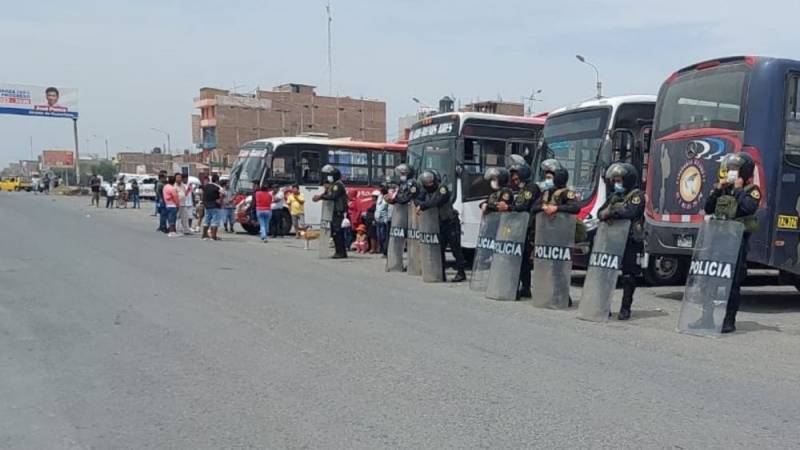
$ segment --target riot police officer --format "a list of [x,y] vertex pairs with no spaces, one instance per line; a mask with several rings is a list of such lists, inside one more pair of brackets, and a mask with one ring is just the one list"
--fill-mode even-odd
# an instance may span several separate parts
[[398,178],[398,185],[396,193],[392,196],[386,196],[385,199],[389,204],[407,204],[413,200],[416,197],[418,189],[414,177],[414,169],[405,163],[404,163],[399,165],[395,169],[395,173]]
[[623,289],[623,295],[621,307],[617,316],[618,320],[629,320],[631,313],[631,308],[636,287],[636,278],[640,270],[637,260],[637,256],[643,249],[643,222],[645,203],[644,193],[639,189],[639,180],[638,173],[635,167],[628,163],[614,163],[607,169],[605,177],[612,193],[606,202],[598,211],[598,216],[601,221],[628,220],[632,221],[622,260],[622,269],[621,282]]
[[507,187],[510,177],[509,172],[506,168],[498,167],[491,167],[486,170],[484,174],[484,180],[489,182],[492,192],[485,202],[481,203],[480,207],[485,214],[500,211],[499,207],[503,207],[506,211],[508,205],[512,202],[513,196],[511,189]]
[[[580,209],[575,192],[568,188],[567,184],[569,180],[569,172],[560,162],[555,159],[547,159],[542,162],[540,167],[544,175],[544,179],[541,185],[542,192],[540,198],[533,206],[531,210],[531,214],[537,214],[541,212],[551,216],[559,212],[570,214],[577,214]],[[573,303],[570,295],[568,306],[571,307]],[[580,240],[579,234],[576,231],[576,240]]]
[[517,298],[532,298],[531,287],[532,256],[535,228],[534,223],[535,217],[532,211],[533,205],[538,202],[541,195],[539,187],[534,183],[530,182],[532,174],[531,168],[520,155],[512,155],[508,167],[510,174],[510,186],[516,193],[513,202],[507,207],[501,204],[500,211],[523,212],[531,213],[524,246],[522,262],[520,270],[520,285]]
[[333,202],[333,212],[330,227],[330,231],[334,241],[335,250],[334,259],[347,258],[347,250],[344,237],[344,231],[342,227],[342,223],[348,210],[348,198],[345,185],[341,180],[341,175],[340,170],[329,164],[322,167],[321,171],[322,177],[322,184],[325,188],[324,193],[315,195],[313,201],[325,200],[329,200]]
[[427,170],[422,172],[418,178],[418,182],[422,185],[425,195],[424,199],[417,199],[418,209],[422,211],[433,208],[437,208],[439,217],[439,238],[441,253],[443,275],[445,270],[445,248],[449,245],[456,261],[457,275],[450,281],[455,282],[462,282],[466,280],[465,270],[465,261],[461,246],[461,227],[458,214],[452,207],[451,193],[445,184],[442,184],[439,174],[433,170]]
[[755,169],[755,162],[749,154],[743,152],[727,154],[721,162],[719,171],[720,181],[714,187],[707,199],[704,207],[706,214],[713,214],[716,219],[741,221],[745,227],[738,257],[736,273],[732,282],[726,313],[722,327],[722,333],[729,333],[735,331],[735,321],[741,299],[740,286],[746,276],[747,270],[746,264],[749,238],[751,234],[757,230],[758,226],[757,212],[761,198],[760,188],[752,182]]

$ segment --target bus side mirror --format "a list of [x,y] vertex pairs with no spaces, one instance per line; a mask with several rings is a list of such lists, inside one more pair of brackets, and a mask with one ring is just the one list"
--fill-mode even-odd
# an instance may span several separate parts
[[458,164],[455,169],[455,174],[456,172],[457,177],[461,178],[463,171],[463,166],[462,164]]
[[642,149],[644,154],[649,153],[651,145],[652,133],[653,130],[652,127],[646,127],[642,129]]
[[614,130],[612,137],[612,147],[614,152],[623,155],[627,155],[631,153],[634,147],[634,143],[635,139],[633,133],[629,130],[624,129]]

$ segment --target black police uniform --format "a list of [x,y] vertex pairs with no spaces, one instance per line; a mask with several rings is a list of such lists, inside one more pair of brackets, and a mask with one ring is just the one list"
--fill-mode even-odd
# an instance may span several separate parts
[[497,205],[502,202],[510,206],[514,198],[511,189],[507,188],[502,188],[497,191],[491,193],[487,199],[485,203],[485,213],[495,212],[499,211]]
[[347,250],[344,237],[344,231],[342,227],[342,223],[348,210],[348,199],[345,184],[340,180],[338,180],[326,186],[324,193],[320,195],[320,199],[333,201],[333,211],[330,228],[335,247],[335,258],[347,258]]
[[[727,332],[734,330],[735,318],[740,306],[741,298],[740,287],[747,274],[747,254],[750,235],[757,227],[755,215],[758,209],[761,197],[761,192],[757,185],[749,184],[740,189],[729,185],[721,189],[713,189],[706,201],[704,208],[706,214],[716,214],[719,198],[728,194],[736,199],[736,212],[733,220],[739,220],[745,222],[745,227],[738,257],[736,273],[732,282],[723,329],[728,328]],[[747,220],[752,220],[750,227],[746,222]]]
[[637,262],[637,255],[643,251],[643,234],[642,230],[645,205],[645,195],[639,188],[633,188],[621,193],[614,193],[608,199],[598,210],[598,216],[602,221],[625,220],[630,220],[631,224],[622,261],[622,269],[621,282],[623,289],[622,305],[618,316],[619,320],[627,320],[630,316],[631,308],[636,287],[636,278],[641,270]]
[[531,211],[533,215],[543,211],[543,207],[546,205],[554,205],[558,206],[558,212],[562,212],[570,214],[577,214],[580,210],[580,205],[578,204],[575,192],[565,187],[554,187],[549,189],[542,191],[540,198],[534,204]]
[[535,204],[540,200],[541,192],[538,186],[533,183],[527,183],[515,196],[513,201],[509,208],[509,212],[526,212],[530,213],[530,217],[523,250],[523,256],[520,271],[520,288],[519,297],[531,297],[531,284],[532,258],[533,245],[535,237],[535,217],[532,211]]
[[398,190],[395,195],[394,198],[387,200],[388,203],[393,204],[401,204],[401,205],[410,203],[413,199],[417,197],[418,187],[415,180],[408,180],[398,185]]
[[457,276],[455,280],[459,280],[463,281],[465,278],[465,261],[462,250],[461,243],[461,227],[458,214],[452,207],[450,190],[443,184],[440,184],[435,190],[426,192],[423,199],[416,200],[421,210],[425,210],[433,208],[438,208],[438,212],[440,224],[439,235],[442,262],[443,280],[445,269],[445,255],[446,247],[449,245],[456,261]]

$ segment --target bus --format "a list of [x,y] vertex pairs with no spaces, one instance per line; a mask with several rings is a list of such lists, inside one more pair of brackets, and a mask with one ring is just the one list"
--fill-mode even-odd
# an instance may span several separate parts
[[[642,183],[646,184],[646,164],[656,100],[655,95],[628,95],[589,100],[576,105],[555,110],[550,113],[545,124],[543,144],[538,159],[556,158],[568,169],[570,176],[569,187],[574,190],[582,208],[577,216],[586,225],[589,238],[588,242],[578,243],[573,257],[575,266],[585,268],[592,240],[598,224],[597,212],[607,199],[606,184],[604,180],[605,171],[612,162],[624,161],[633,164],[642,176]],[[539,177],[544,175],[535,170]]]
[[516,154],[524,156],[529,163],[533,162],[535,151],[540,141],[545,120],[545,115],[530,117],[468,112],[439,113],[419,121],[412,126],[409,134],[408,161],[418,174],[425,169],[435,169],[441,174],[443,181],[454,194],[453,207],[459,212],[462,228],[462,246],[467,250],[475,250],[481,217],[479,205],[491,192],[490,185],[483,178],[484,171],[490,167],[506,166],[507,155]]
[[779,269],[787,282],[797,286],[800,272],[800,206],[798,182],[800,178],[800,61],[752,56],[738,56],[705,61],[681,69],[669,76],[660,89],[654,127],[654,137],[649,166],[648,202],[646,210],[647,250],[651,255],[671,255],[680,259],[679,273],[685,277],[699,228],[704,219],[703,208],[706,197],[718,178],[719,163],[727,153],[748,152],[758,165],[753,181],[760,186],[762,196],[758,212],[759,228],[751,237],[748,258],[751,265]]
[[[394,168],[405,160],[406,145],[399,143],[377,143],[319,137],[302,136],[260,139],[243,144],[230,175],[230,188],[237,194],[234,201],[237,205],[236,219],[248,233],[254,234],[258,232],[258,224],[253,222],[248,212],[253,192],[264,180],[279,186],[299,185],[306,199],[305,208],[306,225],[319,226],[321,219],[321,204],[310,201],[315,194],[322,192],[320,169],[328,163],[336,167],[342,172],[342,180],[348,188],[348,196],[356,201],[358,210],[369,208],[371,201],[371,192],[394,173]],[[286,217],[286,223],[282,224],[282,231],[288,233],[291,226],[290,218]]]

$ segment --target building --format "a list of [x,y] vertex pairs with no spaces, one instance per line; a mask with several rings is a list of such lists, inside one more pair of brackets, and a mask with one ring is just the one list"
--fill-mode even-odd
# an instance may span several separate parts
[[116,155],[118,173],[138,173],[155,174],[162,170],[172,171],[172,155],[160,153],[126,152],[121,152]]
[[197,146],[203,149],[212,166],[228,166],[232,164],[242,144],[253,139],[283,136],[293,136],[309,133],[321,133],[333,137],[350,137],[360,140],[382,142],[386,140],[386,103],[381,101],[316,95],[314,86],[292,83],[278,86],[271,91],[256,90],[255,94],[244,95],[207,87],[200,89],[200,96],[194,100],[193,108],[200,109],[201,114],[192,116],[193,137]]
[[518,116],[524,116],[524,104],[516,102],[492,101],[482,101],[468,104],[461,108],[461,112],[477,112]]

